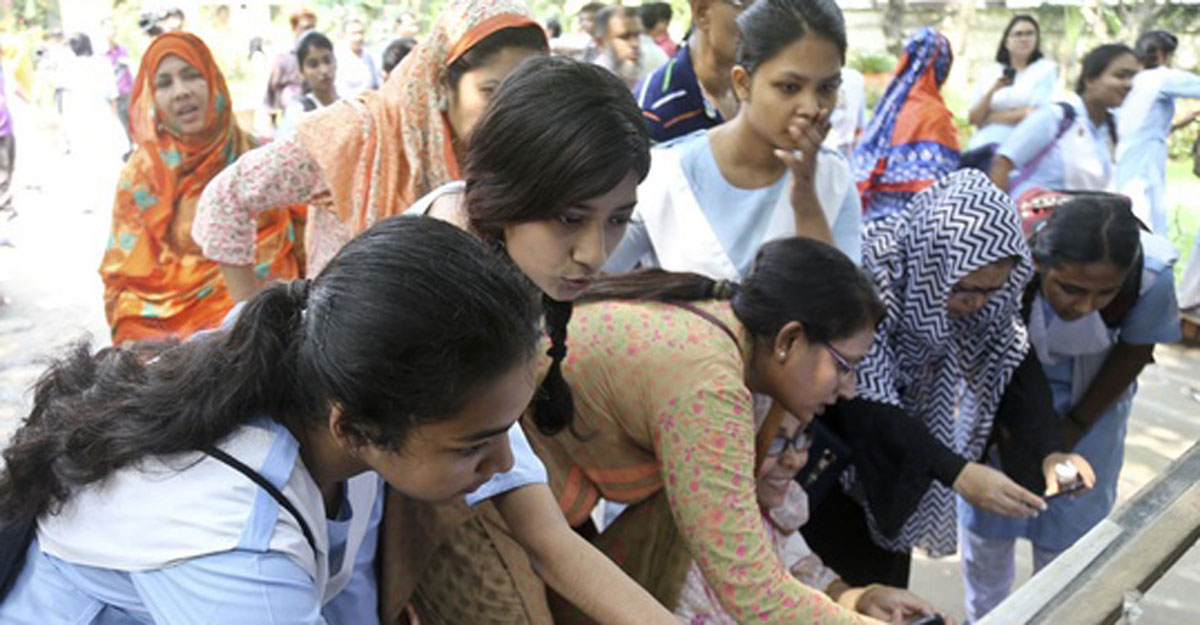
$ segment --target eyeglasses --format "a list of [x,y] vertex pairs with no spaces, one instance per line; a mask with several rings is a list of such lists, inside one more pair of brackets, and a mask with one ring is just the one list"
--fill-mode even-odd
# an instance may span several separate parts
[[797,452],[802,453],[808,450],[812,441],[810,432],[806,429],[802,429],[791,437],[782,435],[778,435],[771,439],[766,454],[768,456],[778,456],[783,454],[789,446]]
[[855,376],[859,368],[860,364],[853,363],[842,353],[827,342],[822,344],[834,359],[838,369],[838,373],[840,377],[851,377]]
[[752,4],[753,4],[754,0],[724,0],[727,4],[741,11],[747,8]]
[[951,296],[964,299],[968,299],[977,296],[989,297],[993,294],[1001,290],[1004,286],[996,287],[973,287],[956,284],[951,287]]

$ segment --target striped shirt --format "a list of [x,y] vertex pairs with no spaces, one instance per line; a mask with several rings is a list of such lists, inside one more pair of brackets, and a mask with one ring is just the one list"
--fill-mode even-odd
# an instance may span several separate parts
[[706,99],[701,89],[693,68],[687,44],[679,47],[676,54],[664,65],[660,67],[636,86],[634,92],[650,131],[651,139],[656,142],[663,142],[699,130],[713,127],[724,121],[720,113],[713,104]]

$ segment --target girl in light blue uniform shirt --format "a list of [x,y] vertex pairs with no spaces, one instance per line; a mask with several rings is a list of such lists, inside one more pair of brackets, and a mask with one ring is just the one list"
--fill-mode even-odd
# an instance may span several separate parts
[[[0,621],[7,624],[162,623],[378,623],[373,562],[382,478],[394,488],[429,501],[461,498],[513,464],[507,433],[534,393],[529,369],[536,355],[540,309],[522,280],[468,234],[432,219],[392,218],[355,238],[312,283],[277,284],[254,298],[230,328],[181,345],[144,364],[137,354],[114,348],[93,355],[85,345],[55,363],[37,385],[33,410],[4,453],[6,466],[0,477],[0,514],[9,523],[35,523],[36,536],[19,579],[0,606]],[[241,462],[279,490],[291,509],[219,457],[222,452]]]
[[1138,373],[1151,362],[1155,344],[1177,342],[1180,338],[1179,315],[1174,293],[1173,264],[1177,255],[1168,240],[1140,229],[1125,196],[1092,193],[1069,196],[1033,237],[1031,246],[1038,274],[1026,297],[1029,335],[1047,379],[1067,446],[1084,456],[1096,471],[1095,488],[1081,494],[1049,501],[1049,508],[1034,519],[1003,518],[959,501],[967,609],[971,622],[981,618],[1009,594],[1015,573],[1014,546],[1017,537],[1032,541],[1035,571],[1040,570],[1110,513],[1113,506],[1124,455],[1124,440]]
[[1113,183],[1113,156],[1117,141],[1116,128],[1110,111],[1120,106],[1131,89],[1132,81],[1140,66],[1131,49],[1121,44],[1105,44],[1094,49],[1085,56],[1075,92],[1062,102],[1071,108],[1071,115],[1058,103],[1045,105],[1026,117],[1000,146],[991,166],[990,176],[993,182],[1015,199],[1031,188],[1087,190],[1098,191],[1109,190]]
[[1196,119],[1194,115],[1173,126],[1176,98],[1200,98],[1200,76],[1171,67],[1178,42],[1175,36],[1165,31],[1152,31],[1139,37],[1136,50],[1145,69],[1134,78],[1132,90],[1117,115],[1120,144],[1117,151],[1116,185],[1119,190],[1133,200],[1135,214],[1149,225],[1155,233],[1167,236],[1169,210],[1166,193],[1167,138],[1170,133]]
[[[972,150],[989,145],[998,145],[1010,135],[1015,127],[1037,108],[1050,102],[1058,80],[1057,63],[1043,56],[1040,47],[1040,27],[1033,15],[1015,15],[1006,27],[995,58],[996,62],[979,82],[979,89],[975,95],[968,116],[969,121],[980,129],[971,136],[966,148]],[[1005,76],[1005,70],[1011,70],[1011,75]]]

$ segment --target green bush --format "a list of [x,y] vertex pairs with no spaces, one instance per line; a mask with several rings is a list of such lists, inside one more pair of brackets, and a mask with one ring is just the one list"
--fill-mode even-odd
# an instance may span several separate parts
[[885,52],[872,52],[874,53],[858,54],[853,55],[849,62],[849,66],[865,74],[872,73],[888,73],[894,70],[899,59]]

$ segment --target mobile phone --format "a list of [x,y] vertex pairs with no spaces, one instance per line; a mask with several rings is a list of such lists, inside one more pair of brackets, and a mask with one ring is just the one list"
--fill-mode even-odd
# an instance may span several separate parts
[[908,621],[908,625],[944,625],[945,621],[940,615],[934,614],[920,617],[915,620]]
[[1080,480],[1068,488],[1042,498],[1046,501],[1050,501],[1054,499],[1076,493],[1085,489],[1085,487],[1081,480]]
[[1003,70],[1003,75],[1005,79],[1012,80],[1015,76],[1016,70],[1012,67],[1005,67]]

